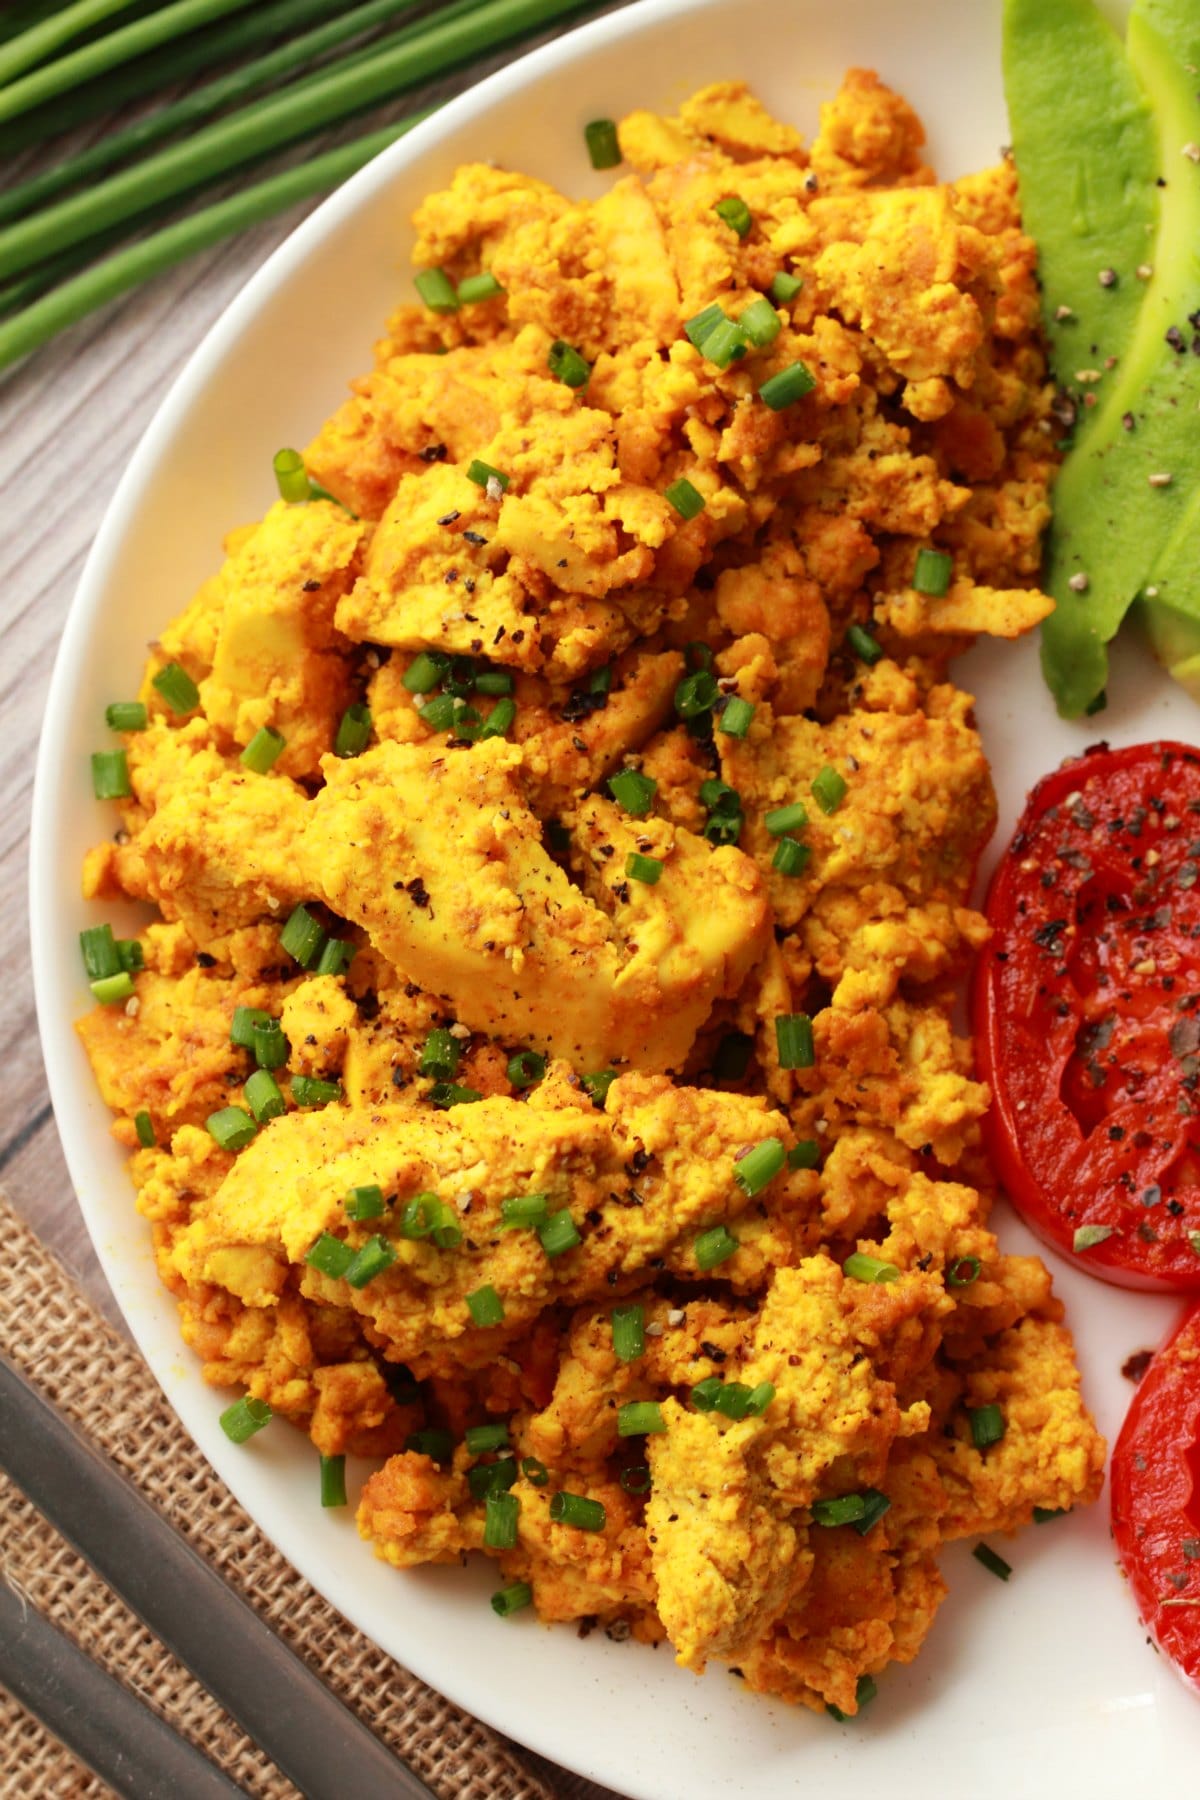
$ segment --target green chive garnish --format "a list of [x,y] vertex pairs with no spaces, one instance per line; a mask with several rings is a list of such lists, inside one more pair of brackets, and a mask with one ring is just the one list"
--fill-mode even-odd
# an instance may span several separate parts
[[743,239],[749,234],[753,221],[749,207],[745,200],[738,196],[733,196],[714,203],[714,211]]
[[476,1464],[468,1472],[468,1491],[474,1501],[485,1501],[490,1494],[507,1492],[515,1483],[518,1473],[516,1461],[510,1454],[490,1464]]
[[408,1240],[418,1240],[429,1236],[432,1230],[439,1197],[429,1192],[423,1192],[414,1196],[404,1205],[399,1226],[399,1235]]
[[280,938],[281,947],[302,967],[307,968],[317,959],[324,944],[326,935],[322,928],[302,903],[293,910],[282,931]]
[[912,580],[912,585],[916,591],[931,597],[943,597],[948,591],[953,571],[953,558],[949,553],[923,548],[917,551]]
[[987,1544],[981,1541],[973,1550],[972,1554],[988,1571],[1000,1579],[1007,1582],[1012,1572],[1012,1567]]
[[483,1542],[485,1547],[497,1550],[510,1550],[517,1544],[520,1503],[518,1496],[507,1492],[501,1493],[492,1492],[486,1497]]
[[715,1410],[723,1384],[719,1377],[711,1376],[697,1384],[691,1390],[691,1398],[694,1408],[702,1414]]
[[743,1156],[734,1166],[734,1177],[738,1184],[749,1197],[756,1197],[785,1166],[786,1155],[783,1145],[777,1138],[770,1138],[761,1142]]
[[707,338],[716,327],[723,322],[729,322],[720,304],[713,302],[685,322],[684,331],[690,342],[698,349],[702,349]]
[[844,778],[830,765],[825,765],[815,776],[811,785],[811,792],[824,813],[829,816],[839,807],[848,790],[848,786]]
[[586,386],[590,378],[591,366],[578,350],[562,339],[556,339],[552,344],[548,353],[547,366],[553,376],[572,389],[580,389]]
[[117,940],[115,945],[123,970],[130,974],[138,972],[144,967],[145,960],[143,947],[138,939]]
[[286,747],[286,739],[272,727],[260,727],[241,753],[240,762],[254,773],[264,774],[269,771]]
[[788,1152],[787,1161],[789,1168],[802,1170],[818,1168],[820,1164],[820,1146],[817,1140],[801,1140]]
[[457,286],[457,297],[460,305],[482,303],[504,295],[505,290],[495,276],[489,270],[464,278]]
[[691,720],[712,709],[719,695],[717,680],[709,671],[701,669],[683,677],[674,690],[674,707],[679,717]]
[[330,937],[325,940],[314,968],[314,973],[318,975],[342,975],[350,965],[356,953],[356,947],[347,940]]
[[[855,1696],[856,1706],[860,1710],[877,1696],[877,1685],[873,1677],[868,1674],[859,1675],[856,1683]],[[834,1703],[827,1703],[826,1712],[839,1722],[852,1722],[857,1715],[849,1715]]]
[[91,981],[101,980],[122,973],[122,963],[109,923],[83,929],[79,935],[86,976]]
[[413,694],[422,695],[429,693],[439,685],[450,660],[441,654],[436,657],[426,652],[420,652],[410,665],[402,678],[402,684],[407,691]]
[[758,390],[759,396],[772,411],[780,411],[802,398],[816,387],[815,379],[803,362],[797,361],[784,370],[769,378]]
[[782,327],[777,312],[768,299],[760,295],[738,315],[738,323],[750,342],[757,348],[768,347],[779,334]]
[[283,1067],[287,1061],[290,1047],[279,1020],[269,1018],[261,1022],[255,1021],[251,1028],[252,1046],[256,1062],[259,1068],[274,1070]]
[[484,1328],[493,1327],[500,1324],[505,1316],[504,1306],[494,1286],[486,1284],[466,1296],[466,1303],[472,1320],[475,1325]]
[[258,1128],[254,1120],[244,1109],[230,1105],[211,1114],[206,1118],[206,1126],[210,1134],[222,1149],[235,1152],[249,1144],[257,1134]]
[[131,702],[115,702],[108,705],[105,714],[106,724],[113,730],[124,732],[137,732],[145,729],[148,721],[148,710],[145,704],[139,701]]
[[493,1593],[490,1602],[493,1610],[501,1617],[508,1617],[530,1605],[532,1601],[532,1589],[527,1582],[515,1582]]
[[179,664],[172,662],[167,665],[153,677],[152,684],[159,693],[171,711],[178,714],[185,714],[194,710],[199,703],[199,691],[194,681]]
[[457,1105],[476,1103],[483,1099],[482,1092],[472,1087],[443,1080],[436,1082],[429,1092],[428,1098],[435,1107],[441,1110],[447,1110]]
[[505,736],[515,720],[517,709],[515,700],[507,696],[499,699],[489,713],[479,734],[481,740]]
[[618,1478],[619,1484],[624,1492],[633,1496],[645,1495],[651,1488],[651,1474],[648,1466],[642,1463],[630,1465],[621,1470]]
[[254,1045],[253,1031],[256,1026],[261,1027],[271,1024],[277,1024],[266,1011],[239,1005],[234,1008],[230,1029],[230,1042],[245,1049],[253,1049]]
[[797,877],[803,873],[811,857],[811,847],[789,836],[783,836],[778,841],[772,860],[772,868],[787,877]]
[[596,1107],[603,1108],[609,1090],[616,1079],[616,1071],[604,1070],[580,1076],[580,1085],[588,1094]]
[[118,973],[92,981],[89,985],[94,998],[102,1005],[110,1005],[129,1000],[135,993],[134,983],[130,972],[123,969]]
[[705,498],[688,479],[681,477],[669,485],[664,491],[664,497],[686,522],[696,517],[705,509]]
[[145,1109],[137,1111],[134,1120],[135,1129],[139,1144],[143,1148],[155,1147],[157,1142],[151,1116]]
[[664,865],[662,860],[631,851],[627,856],[625,863],[625,876],[648,885],[656,885],[661,877]]
[[302,1108],[324,1106],[343,1099],[343,1091],[340,1083],[296,1074],[291,1077],[290,1084],[291,1095],[297,1106]]
[[794,1015],[777,1015],[775,1022],[779,1066],[783,1069],[812,1068],[816,1061],[812,1021],[809,1015],[801,1013]]
[[273,1075],[269,1070],[259,1068],[249,1077],[244,1086],[243,1093],[254,1119],[260,1125],[287,1112],[286,1101]]
[[771,299],[778,305],[789,305],[803,289],[803,279],[789,273],[780,271],[773,279],[768,290]]
[[510,480],[508,475],[479,459],[472,459],[466,470],[467,478],[482,488],[488,489],[496,483],[501,492],[507,490]]
[[453,1455],[454,1439],[450,1432],[435,1428],[427,1428],[411,1434],[405,1439],[403,1447],[405,1451],[427,1456],[432,1460],[440,1464],[448,1463]]
[[868,1254],[857,1252],[847,1258],[843,1266],[843,1273],[851,1279],[870,1284],[887,1284],[899,1279],[901,1271],[896,1265]]
[[869,666],[876,664],[883,656],[883,649],[872,635],[858,624],[852,624],[847,631],[847,643],[860,660]]
[[507,1077],[512,1087],[523,1091],[541,1081],[545,1076],[547,1065],[546,1057],[540,1053],[525,1049],[515,1053],[510,1057],[506,1066]]
[[892,1502],[877,1489],[870,1488],[862,1491],[814,1502],[811,1509],[813,1522],[819,1526],[830,1528],[851,1524],[864,1536],[889,1509]]
[[329,1232],[322,1232],[306,1255],[305,1262],[332,1279],[342,1279],[354,1261],[355,1251],[342,1240]]
[[[1035,1505],[1032,1509],[1032,1519],[1035,1524],[1043,1524],[1053,1519],[1067,1515],[1071,1508],[1049,1508]],[[1185,1547],[1185,1555],[1189,1554]]]
[[628,815],[634,817],[643,817],[649,814],[657,788],[657,781],[633,769],[625,768],[609,779],[607,784],[613,797]]
[[546,1465],[537,1458],[533,1457],[526,1457],[521,1460],[520,1467],[522,1477],[532,1485],[542,1487],[548,1484],[549,1475]]
[[428,701],[419,711],[419,716],[424,724],[432,731],[443,731],[449,729],[455,721],[456,702],[450,695],[440,694]]
[[744,739],[755,713],[755,708],[753,704],[738,696],[731,696],[717,716],[717,731],[738,739]]
[[488,1423],[467,1428],[464,1433],[464,1444],[471,1456],[481,1456],[506,1447],[509,1442],[509,1427],[503,1423]]
[[603,1530],[606,1522],[606,1513],[603,1503],[589,1498],[558,1490],[550,1500],[549,1513],[552,1522],[568,1524],[579,1529],[596,1532]]
[[430,310],[438,314],[451,314],[459,309],[459,297],[451,280],[442,268],[434,267],[420,270],[414,275],[414,284],[421,299]]
[[636,1360],[644,1354],[645,1348],[644,1323],[645,1314],[643,1305],[637,1303],[613,1308],[611,1315],[613,1350],[618,1360],[628,1363]]
[[434,1028],[430,1033],[422,1050],[418,1065],[418,1071],[420,1075],[437,1079],[450,1078],[457,1070],[461,1056],[461,1049],[458,1041],[447,1028]]
[[463,1235],[461,1223],[458,1215],[448,1202],[435,1197],[431,1208],[432,1222],[430,1234],[435,1245],[443,1249],[455,1248],[461,1243]]
[[695,1239],[694,1250],[698,1268],[705,1272],[719,1265],[734,1255],[739,1247],[739,1240],[730,1233],[726,1225],[722,1224],[704,1231]]
[[273,456],[273,468],[280,498],[291,504],[308,502],[311,493],[309,479],[303,458],[295,448],[282,448]]
[[981,1272],[981,1260],[972,1254],[954,1259],[945,1266],[945,1284],[951,1288],[961,1288],[973,1284]]
[[335,754],[342,758],[351,758],[361,753],[369,741],[372,728],[372,719],[369,707],[363,703],[355,703],[346,709],[339,724],[334,743]]
[[776,1390],[771,1382],[762,1382],[752,1388],[746,1401],[744,1416],[761,1416],[775,1396]]
[[705,359],[721,370],[727,369],[734,360],[739,360],[747,353],[748,341],[739,324],[723,316],[704,336],[700,349]]
[[546,1256],[552,1259],[578,1246],[582,1241],[569,1209],[563,1208],[549,1217],[544,1223],[537,1227],[537,1232]]
[[1006,1431],[1006,1422],[1001,1407],[994,1402],[981,1407],[967,1410],[972,1439],[975,1447],[981,1450],[1002,1440]]
[[328,1456],[321,1454],[320,1459],[320,1503],[323,1508],[343,1507],[348,1504],[345,1482],[345,1455]]
[[474,688],[478,692],[493,696],[510,695],[514,686],[514,678],[511,671],[500,669],[483,669],[476,674],[474,680]]
[[611,119],[604,118],[591,121],[584,126],[584,135],[592,167],[597,170],[604,170],[619,165],[622,159],[619,143],[616,123]]
[[501,1200],[501,1218],[504,1225],[510,1227],[538,1227],[548,1220],[548,1197],[544,1192],[524,1195],[507,1197]]
[[768,833],[777,837],[794,832],[808,823],[808,815],[802,803],[796,802],[767,812],[764,818],[764,823]]
[[345,1273],[345,1280],[353,1289],[362,1289],[396,1260],[396,1252],[390,1243],[380,1235],[374,1235],[359,1249]]
[[655,1401],[634,1401],[620,1406],[618,1410],[618,1437],[641,1436],[666,1432],[667,1428],[659,1403]]
[[273,1416],[271,1406],[265,1401],[245,1395],[222,1412],[219,1417],[219,1423],[226,1436],[236,1444],[244,1443],[267,1424]]
[[348,1192],[345,1204],[345,1209],[348,1217],[359,1222],[367,1221],[383,1216],[385,1209],[385,1200],[381,1187],[377,1184],[368,1184],[352,1187]]

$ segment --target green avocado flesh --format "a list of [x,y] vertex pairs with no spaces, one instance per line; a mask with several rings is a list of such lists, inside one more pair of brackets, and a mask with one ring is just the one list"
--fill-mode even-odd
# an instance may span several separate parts
[[[1200,476],[1200,357],[1190,348],[1200,329],[1190,318],[1200,307],[1200,164],[1184,151],[1200,139],[1200,61],[1200,0],[1138,0],[1130,20],[1126,53],[1089,0],[1006,0],[1005,71],[1025,223],[1037,242],[1055,375],[1078,409],[1080,423],[1056,488],[1043,578],[1057,609],[1043,627],[1042,668],[1063,716],[1079,716],[1100,695],[1107,681],[1107,646],[1138,595],[1152,641],[1174,669],[1200,653],[1200,583],[1186,573],[1185,549]],[[1170,591],[1170,619],[1155,613]],[[1117,281],[1105,286],[1098,277],[1111,269]],[[1074,318],[1055,317],[1067,305]]]

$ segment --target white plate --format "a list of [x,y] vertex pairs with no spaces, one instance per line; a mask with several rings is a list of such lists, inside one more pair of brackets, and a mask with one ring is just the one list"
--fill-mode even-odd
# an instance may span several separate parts
[[[381,157],[320,208],[266,264],[207,337],[168,395],[122,479],[86,567],[55,668],[34,794],[32,909],[39,1018],[56,1114],[82,1208],[109,1281],[142,1350],[188,1430],[259,1524],[309,1581],[382,1647],[470,1711],[568,1767],[646,1800],[727,1800],[807,1789],[831,1800],[881,1793],[907,1800],[945,1782],[973,1800],[1082,1795],[1107,1800],[1173,1776],[1193,1789],[1200,1760],[1200,1706],[1148,1647],[1113,1561],[1105,1504],[1002,1545],[1016,1572],[1003,1586],[958,1547],[945,1559],[953,1591],[913,1667],[887,1671],[871,1711],[851,1727],[753,1697],[719,1667],[700,1680],[674,1669],[670,1654],[492,1615],[485,1569],[392,1574],[357,1539],[350,1514],[324,1514],[317,1503],[315,1455],[299,1435],[279,1428],[235,1449],[216,1426],[224,1398],[204,1386],[153,1270],[148,1237],[71,1020],[87,1009],[75,934],[96,916],[77,899],[82,852],[111,828],[111,814],[89,797],[88,753],[104,740],[103,705],[131,687],[150,639],[216,564],[224,530],[261,512],[272,498],[271,455],[279,443],[303,442],[338,403],[397,297],[408,290],[409,212],[464,159],[495,158],[582,194],[601,190],[583,154],[583,122],[640,106],[671,108],[700,82],[744,75],[772,109],[809,132],[847,65],[872,65],[922,112],[938,173],[950,177],[992,162],[1005,138],[996,0],[697,0],[648,0],[546,47],[480,85]],[[973,651],[959,679],[976,690],[1007,832],[1032,779],[1103,732],[1116,742],[1195,733],[1196,710],[1137,652],[1123,646],[1107,715],[1076,729],[1056,720],[1030,646]],[[1156,1343],[1176,1314],[1172,1302],[1123,1294],[1057,1266],[1058,1283],[1077,1331],[1089,1399],[1111,1438],[1131,1394],[1119,1368],[1128,1352]],[[1003,1223],[1009,1248],[1033,1247],[1019,1225]]]

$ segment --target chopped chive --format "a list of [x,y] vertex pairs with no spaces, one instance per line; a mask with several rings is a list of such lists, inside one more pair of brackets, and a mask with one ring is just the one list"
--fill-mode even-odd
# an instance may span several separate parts
[[[748,1416],[752,1390],[747,1384],[737,1381],[724,1383],[715,1399],[714,1410],[736,1422]],[[771,1384],[763,1384],[771,1388],[771,1398],[775,1392]]]
[[735,844],[739,841],[744,822],[743,814],[739,811],[731,814],[712,812],[704,824],[703,836],[715,846]]
[[517,1481],[518,1471],[515,1459],[509,1454],[490,1464],[477,1463],[467,1472],[468,1490],[472,1499],[476,1501],[484,1501],[491,1493],[506,1493]]
[[372,717],[369,707],[363,703],[354,703],[344,712],[336,733],[334,744],[335,754],[342,758],[351,758],[361,753],[369,741],[372,728]]
[[981,1542],[973,1549],[972,1554],[988,1571],[1000,1579],[1007,1582],[1012,1572],[1012,1566],[985,1543]]
[[418,1063],[418,1074],[436,1079],[452,1077],[457,1070],[461,1057],[460,1043],[447,1028],[433,1028],[427,1038]]
[[631,1465],[621,1470],[618,1478],[619,1484],[624,1492],[633,1496],[645,1495],[651,1488],[651,1474],[648,1466],[642,1463]]
[[552,1259],[578,1246],[582,1241],[569,1209],[563,1208],[549,1217],[536,1229],[546,1256]]
[[280,498],[291,504],[306,502],[310,499],[310,483],[302,454],[293,448],[282,448],[273,456],[273,469]]
[[847,1258],[843,1266],[843,1271],[849,1278],[868,1284],[886,1284],[898,1280],[902,1271],[895,1265],[866,1253],[856,1252]]
[[464,1445],[471,1456],[481,1456],[508,1446],[509,1440],[509,1429],[505,1423],[487,1423],[467,1428],[464,1434]]
[[255,1021],[251,1028],[254,1056],[258,1067],[271,1070],[282,1068],[287,1062],[290,1047],[279,1020],[269,1018],[261,1022]]
[[443,1464],[449,1462],[453,1454],[454,1440],[451,1432],[436,1428],[427,1428],[410,1434],[404,1441],[403,1451],[427,1456],[436,1463]]
[[793,1015],[777,1015],[775,1022],[777,1047],[779,1066],[783,1069],[810,1068],[815,1066],[816,1060],[811,1016],[802,1013]]
[[259,1068],[245,1082],[243,1091],[244,1097],[257,1124],[261,1125],[286,1112],[286,1101],[273,1075],[269,1070]]
[[803,873],[811,857],[811,847],[789,836],[783,836],[778,840],[772,860],[772,868],[787,877],[797,877]]
[[754,705],[739,696],[730,696],[717,718],[717,730],[726,735],[739,739],[744,739],[756,710]]
[[345,1482],[345,1455],[328,1456],[321,1454],[320,1459],[320,1503],[323,1508],[343,1507],[348,1504]]
[[343,1090],[340,1083],[294,1074],[290,1081],[290,1093],[298,1108],[324,1106],[343,1099]]
[[556,339],[552,344],[548,353],[547,366],[551,374],[565,385],[573,389],[581,389],[586,386],[590,378],[591,366],[578,350],[564,340]]
[[124,732],[137,732],[145,729],[148,721],[148,710],[145,704],[139,701],[131,702],[115,702],[108,705],[105,712],[106,724],[113,730]]
[[122,973],[122,964],[110,924],[108,923],[83,929],[78,935],[86,974],[90,981],[102,980]]
[[552,1521],[567,1524],[586,1531],[599,1531],[605,1529],[606,1513],[603,1503],[590,1498],[558,1490],[550,1500],[549,1514]]
[[132,797],[126,753],[124,749],[91,753],[91,766],[93,790],[96,799],[104,800]]
[[883,649],[874,637],[864,628],[857,624],[851,624],[847,631],[847,643],[860,660],[869,666],[876,664],[883,656]]
[[745,1408],[745,1416],[761,1416],[775,1397],[777,1391],[771,1382],[763,1382],[755,1385],[750,1391]]
[[144,1148],[155,1147],[157,1142],[150,1113],[144,1109],[137,1112],[134,1119],[134,1125],[139,1145]]
[[1106,1241],[1114,1233],[1115,1227],[1099,1225],[1086,1225],[1076,1228],[1073,1239],[1073,1249],[1075,1253],[1082,1253]]
[[272,1408],[266,1401],[247,1395],[232,1404],[219,1415],[219,1423],[226,1436],[236,1444],[244,1443],[269,1422],[273,1415]]
[[92,993],[97,1002],[103,1005],[109,1005],[128,1000],[135,994],[135,988],[131,973],[123,969],[118,973],[92,981],[89,985]]
[[242,1048],[250,1049],[254,1047],[253,1031],[256,1025],[260,1027],[279,1022],[272,1019],[270,1014],[260,1009],[239,1005],[234,1008],[230,1029],[230,1042]]
[[684,323],[684,331],[690,342],[698,349],[702,349],[707,338],[714,328],[723,322],[728,322],[727,317],[719,303],[713,302]]
[[346,1282],[354,1289],[361,1289],[396,1261],[396,1252],[388,1241],[378,1234],[373,1236],[359,1249],[345,1273]]
[[264,774],[269,771],[286,747],[286,739],[271,727],[264,726],[258,729],[241,753],[240,762],[254,773]]
[[643,817],[649,814],[657,787],[657,781],[634,769],[626,768],[608,780],[607,785],[614,798],[627,814],[633,817]]
[[423,1192],[414,1196],[406,1203],[402,1213],[398,1230],[401,1237],[408,1240],[418,1240],[429,1236],[433,1228],[435,1209],[438,1205],[438,1196],[430,1192]]
[[153,677],[152,684],[173,713],[184,714],[195,709],[199,702],[199,691],[194,681],[178,663],[173,662],[168,664]]
[[664,865],[662,860],[632,852],[627,855],[624,867],[626,876],[648,885],[656,885],[661,877]]
[[513,1054],[508,1060],[506,1067],[507,1078],[513,1087],[522,1091],[540,1082],[546,1074],[547,1062],[546,1057],[540,1053],[528,1049],[524,1049]]
[[777,312],[768,299],[759,295],[738,315],[738,323],[750,342],[757,348],[768,347],[779,334],[782,328]]
[[489,492],[489,496],[497,497],[492,495],[493,486],[501,493],[507,490],[511,479],[508,475],[479,459],[472,459],[466,470],[467,478]]
[[352,1248],[341,1239],[328,1232],[322,1232],[306,1255],[305,1262],[330,1278],[341,1280],[353,1263],[355,1254]]
[[356,947],[347,940],[330,937],[324,943],[314,968],[314,973],[318,975],[341,975],[348,969],[356,953]]
[[457,298],[460,305],[480,303],[504,296],[505,291],[502,285],[490,271],[483,271],[474,275],[466,277],[458,283]]
[[613,669],[611,664],[605,664],[596,669],[589,678],[587,684],[587,691],[591,696],[607,697],[611,690],[613,677]]
[[[855,1695],[856,1707],[860,1710],[876,1697],[878,1689],[874,1678],[868,1674],[859,1675],[856,1684]],[[839,1722],[853,1722],[855,1715],[848,1714],[835,1704],[827,1703],[826,1710],[829,1715]]]
[[493,1610],[498,1616],[506,1618],[530,1605],[532,1601],[532,1588],[527,1582],[518,1581],[492,1593],[490,1604]]
[[417,271],[414,277],[414,285],[421,299],[430,310],[438,314],[451,314],[459,309],[459,297],[452,282],[444,269],[435,266]]
[[753,1048],[753,1039],[742,1032],[731,1032],[724,1035],[720,1041],[713,1059],[712,1072],[717,1081],[740,1081],[745,1075]]
[[511,1227],[538,1227],[548,1220],[548,1197],[544,1192],[523,1195],[505,1197],[501,1202],[501,1218],[503,1225]]
[[209,1133],[222,1149],[235,1152],[246,1146],[256,1137],[258,1128],[254,1120],[244,1109],[234,1106],[228,1106],[209,1115],[205,1122]]
[[477,673],[474,680],[475,691],[492,696],[508,695],[513,692],[514,678],[511,671],[500,669],[486,669]]
[[579,1078],[580,1084],[598,1108],[603,1108],[608,1092],[617,1077],[615,1071],[603,1070],[584,1075]]
[[[1043,1524],[1059,1517],[1065,1516],[1070,1512],[1071,1508],[1048,1508],[1035,1505],[1032,1509],[1032,1519],[1035,1524]],[[1183,1554],[1188,1555],[1186,1548]]]
[[674,705],[676,713],[682,718],[689,720],[711,710],[719,695],[717,680],[709,671],[701,669],[683,677],[674,690]]
[[522,1477],[532,1485],[538,1487],[542,1487],[548,1485],[549,1473],[546,1465],[537,1458],[532,1456],[521,1459],[520,1468]]
[[700,347],[705,359],[721,370],[727,369],[734,360],[739,360],[747,353],[748,341],[739,324],[723,316],[706,334]]
[[776,1138],[770,1138],[761,1142],[745,1154],[734,1166],[734,1179],[748,1196],[755,1197],[785,1167],[786,1155],[782,1143]]
[[584,126],[584,135],[592,167],[596,170],[603,170],[617,166],[622,160],[616,123],[611,119],[604,118],[591,121]]
[[720,1393],[724,1384],[719,1377],[711,1376],[692,1387],[690,1396],[695,1409],[703,1414],[715,1410]]
[[980,1274],[982,1265],[979,1258],[972,1255],[965,1255],[951,1260],[945,1267],[945,1279],[947,1287],[960,1288],[972,1285]]
[[667,1427],[659,1403],[655,1401],[633,1401],[620,1406],[618,1410],[618,1437],[642,1436],[667,1432]]
[[489,713],[479,734],[481,740],[505,736],[511,727],[516,717],[517,707],[515,700],[507,696],[499,699]]
[[448,1202],[435,1197],[431,1209],[431,1229],[430,1234],[435,1245],[443,1250],[455,1248],[462,1242],[463,1232],[458,1215]]
[[721,1224],[704,1231],[695,1239],[694,1250],[697,1266],[702,1271],[706,1272],[732,1257],[739,1248],[739,1240],[731,1234],[725,1225]]
[[502,1322],[505,1316],[504,1306],[494,1286],[485,1284],[466,1297],[466,1303],[473,1323],[482,1328],[494,1327]]
[[814,1169],[820,1166],[820,1146],[817,1140],[801,1140],[788,1152],[787,1159],[788,1166],[793,1169]]
[[484,1098],[482,1092],[469,1085],[463,1085],[443,1080],[435,1083],[428,1095],[430,1102],[440,1110],[447,1110],[457,1105],[479,1102]]
[[280,937],[280,945],[302,968],[308,968],[317,959],[324,944],[326,935],[317,921],[301,902],[292,912],[282,930]]
[[132,974],[144,969],[145,957],[143,947],[138,939],[116,940],[115,945],[123,971]]
[[442,684],[446,692],[456,698],[465,699],[473,693],[480,670],[473,658],[463,655],[459,655],[447,659],[442,674]]
[[750,233],[753,221],[749,207],[745,200],[738,195],[716,202],[713,210],[743,239]]
[[627,1363],[637,1360],[645,1353],[644,1321],[645,1317],[644,1305],[634,1303],[612,1309],[611,1317],[613,1351],[618,1360]]
[[816,387],[815,379],[803,362],[797,361],[762,384],[758,391],[759,396],[772,411],[780,411],[802,398]]
[[772,280],[768,289],[769,297],[779,305],[789,305],[803,289],[803,279],[787,272],[781,271]]
[[486,1548],[501,1550],[513,1549],[517,1545],[520,1505],[519,1496],[506,1492],[502,1493],[492,1492],[486,1497],[483,1542]]
[[701,640],[693,640],[684,646],[684,657],[686,666],[689,671],[711,671],[714,659],[711,647]]
[[422,721],[431,731],[442,731],[449,729],[455,720],[456,702],[450,696],[442,694],[436,696],[420,709],[419,715]]
[[912,579],[912,585],[915,590],[929,597],[943,597],[948,591],[953,571],[953,558],[949,553],[923,548],[917,551]]
[[348,1192],[345,1203],[347,1217],[359,1222],[367,1221],[383,1216],[385,1209],[385,1200],[381,1187],[377,1184],[367,1184],[353,1187]]
[[411,663],[402,678],[402,684],[407,691],[416,695],[425,695],[438,686],[448,665],[448,659],[440,654],[436,657],[423,651]]
[[769,834],[777,837],[789,834],[805,826],[808,822],[807,811],[801,802],[795,802],[767,812],[764,818],[764,824]]
[[680,477],[664,490],[664,497],[679,515],[686,521],[692,520],[703,511],[706,503],[704,497],[688,479]]
[[824,813],[829,815],[836,811],[848,791],[848,786],[844,778],[831,765],[825,765],[814,778],[811,784],[811,792]]
[[982,1450],[1002,1440],[1006,1431],[1006,1422],[1001,1407],[995,1403],[990,1403],[978,1408],[968,1408],[967,1412],[973,1444],[976,1448]]

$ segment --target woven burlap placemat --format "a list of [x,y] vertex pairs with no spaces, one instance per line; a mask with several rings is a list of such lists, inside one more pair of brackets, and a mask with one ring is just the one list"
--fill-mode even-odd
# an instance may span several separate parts
[[[73,1279],[21,1221],[0,1192],[0,1349],[117,1463],[258,1611],[433,1789],[448,1800],[559,1800],[594,1790],[570,1777],[547,1780],[515,1746],[434,1693],[353,1628],[305,1583],[245,1514],[187,1436],[133,1345],[96,1312]],[[0,1476],[0,1576],[200,1749],[251,1795],[290,1800],[297,1791],[222,1709],[4,1478]],[[62,1800],[106,1796],[110,1792],[0,1688],[0,1797]]]

